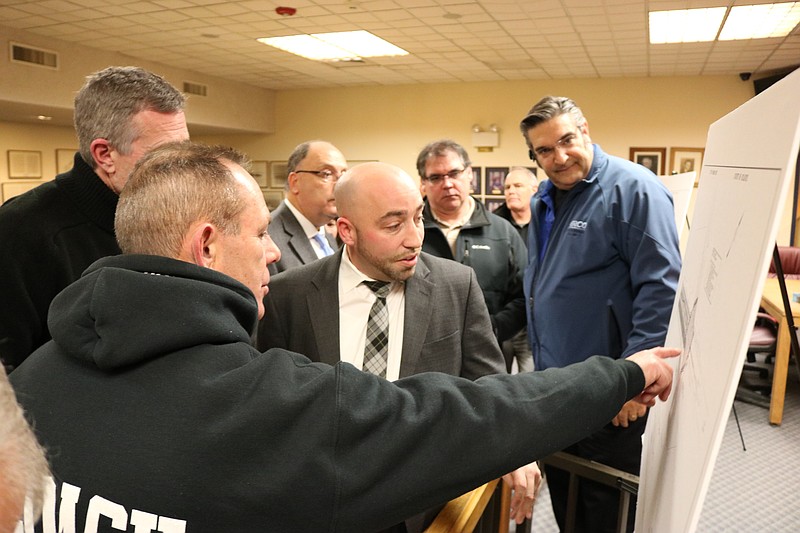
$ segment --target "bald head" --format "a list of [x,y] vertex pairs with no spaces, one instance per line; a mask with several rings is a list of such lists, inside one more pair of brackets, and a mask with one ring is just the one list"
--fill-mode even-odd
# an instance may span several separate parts
[[376,280],[389,281],[403,281],[413,274],[422,243],[422,215],[423,201],[417,184],[408,174],[398,167],[384,163],[374,162],[357,165],[346,172],[336,185],[334,192],[339,215],[338,224],[339,235],[344,243],[350,260],[362,273]]
[[399,167],[385,163],[375,162],[370,162],[357,165],[343,175],[334,189],[334,194],[340,216],[349,216],[353,214],[353,210],[359,207],[366,207],[383,199],[388,204],[389,189],[408,192],[414,191],[421,198],[417,184],[408,174]]

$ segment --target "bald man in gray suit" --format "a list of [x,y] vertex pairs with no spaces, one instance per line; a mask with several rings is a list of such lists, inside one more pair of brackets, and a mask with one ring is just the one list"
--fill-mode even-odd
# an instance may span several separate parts
[[292,268],[306,264],[331,254],[337,247],[336,240],[325,231],[325,225],[336,218],[336,207],[333,195],[333,188],[340,175],[346,170],[347,164],[343,155],[336,147],[326,141],[307,141],[299,145],[294,149],[287,162],[288,174],[285,193],[286,199],[271,213],[270,236],[281,251],[281,259],[268,267],[272,275]]
[[[482,291],[471,268],[421,252],[423,234],[422,217],[423,202],[417,184],[400,168],[382,163],[366,163],[349,170],[336,186],[335,195],[339,213],[338,232],[345,246],[333,255],[277,275],[271,280],[265,302],[265,313],[258,330],[259,350],[280,347],[301,353],[313,360],[330,364],[346,361],[364,369],[368,315],[376,297],[364,282],[382,281],[391,284],[386,303],[388,311],[388,355],[383,377],[392,380],[424,372],[440,372],[472,379],[486,375],[505,372],[505,362],[493,331]],[[538,469],[531,465],[509,474],[508,479],[517,489],[513,505],[521,521],[530,511],[540,479]],[[419,531],[436,513],[412,518],[389,531]]]

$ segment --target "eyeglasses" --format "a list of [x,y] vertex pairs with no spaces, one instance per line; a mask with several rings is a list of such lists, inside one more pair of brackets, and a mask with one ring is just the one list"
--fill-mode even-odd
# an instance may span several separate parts
[[454,180],[460,177],[467,168],[463,168],[461,169],[455,169],[448,172],[444,174],[435,174],[425,177],[424,179],[434,186],[443,183],[444,178],[448,178]]
[[554,156],[556,147],[566,150],[570,149],[577,144],[578,137],[578,133],[570,133],[557,141],[555,147],[539,147],[530,152],[531,159],[535,161],[537,156],[543,160],[546,160]]
[[305,173],[314,174],[324,182],[327,183],[336,183],[343,173],[339,173],[337,174],[327,169],[313,171],[315,170],[296,170],[293,172],[300,173]]

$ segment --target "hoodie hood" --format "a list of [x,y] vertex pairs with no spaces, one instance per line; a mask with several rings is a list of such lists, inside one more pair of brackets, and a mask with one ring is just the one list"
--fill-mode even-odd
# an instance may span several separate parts
[[[51,303],[48,324],[53,339],[69,356],[84,360],[104,369],[111,369],[139,363],[184,349],[204,344],[249,343],[257,321],[257,304],[251,290],[232,278],[212,270],[182,261],[157,256],[123,255],[100,259],[88,268],[80,279],[61,292]],[[156,334],[165,324],[171,325],[169,335]]]

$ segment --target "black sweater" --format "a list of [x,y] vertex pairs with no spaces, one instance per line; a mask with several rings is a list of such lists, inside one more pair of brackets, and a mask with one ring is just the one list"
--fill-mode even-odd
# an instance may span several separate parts
[[[134,531],[134,521],[161,524],[174,520],[189,533],[376,531],[562,448],[605,425],[644,384],[642,370],[629,361],[598,357],[569,368],[507,376],[489,376],[473,381],[436,373],[421,374],[391,383],[342,363],[329,366],[277,348],[260,355],[249,343],[257,315],[256,299],[245,286],[217,272],[175,260],[145,256],[120,256],[100,260],[54,300],[49,324],[54,338],[31,356],[10,377],[19,398],[49,456],[56,482],[56,505],[45,510],[45,521],[64,509],[75,508],[75,531],[84,531],[84,523],[99,514],[100,531],[110,531],[110,515],[117,518],[113,530]],[[65,503],[78,489],[77,503]],[[72,519],[63,513],[55,523]]]
[[0,358],[10,368],[17,366],[32,352],[51,338],[46,323],[48,309],[53,298],[63,289],[78,278],[86,268],[99,258],[120,253],[113,227],[118,196],[106,186],[88,165],[76,153],[73,169],[38,187],[5,203],[0,209]]

